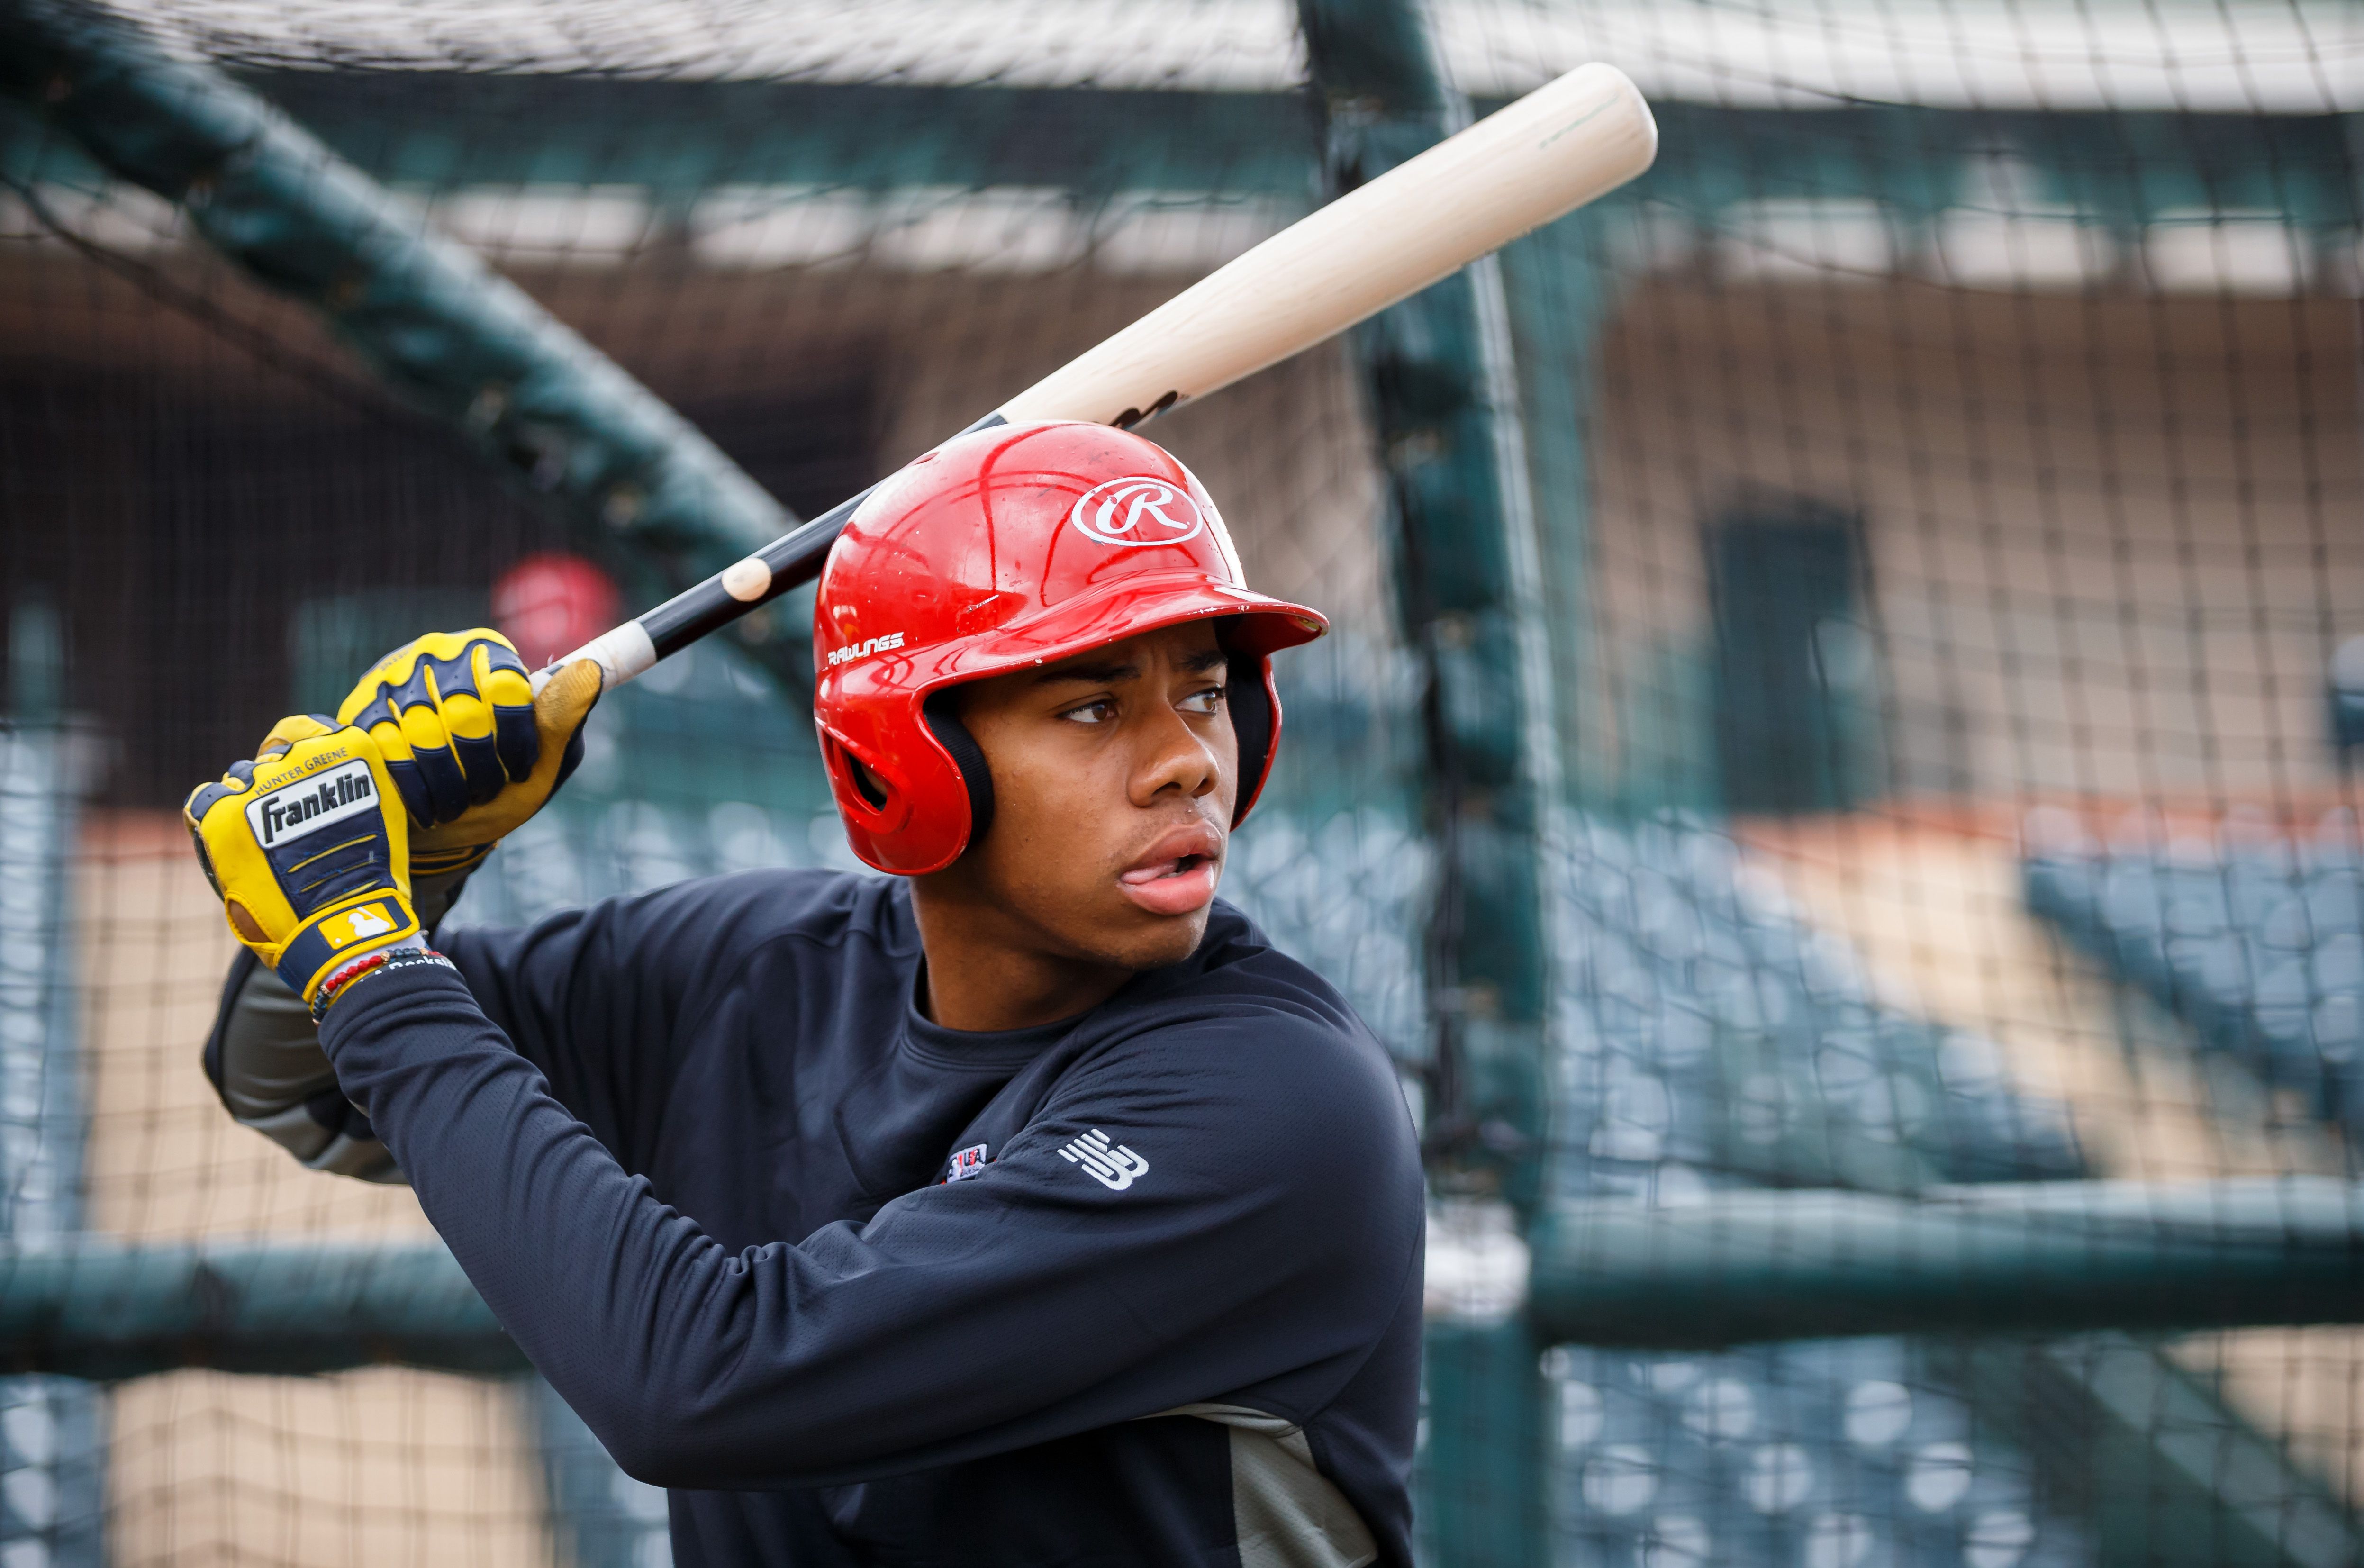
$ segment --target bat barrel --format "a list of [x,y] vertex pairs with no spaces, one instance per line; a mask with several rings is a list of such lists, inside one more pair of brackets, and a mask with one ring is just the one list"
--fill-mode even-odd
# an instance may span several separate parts
[[[1127,425],[1211,392],[1317,344],[1645,172],[1656,155],[1657,128],[1640,93],[1620,70],[1595,62],[1572,71],[1273,236],[968,428],[1051,418]],[[866,491],[536,674],[537,692],[558,666],[585,657],[601,664],[607,687],[630,680],[657,661],[816,576]]]
[[1129,425],[1143,410],[1161,410],[1212,392],[1310,348],[1643,173],[1656,159],[1658,132],[1645,102],[1630,79],[1611,65],[1594,63],[1577,68],[1330,204],[1251,250],[1002,406],[1009,419],[1073,418]]

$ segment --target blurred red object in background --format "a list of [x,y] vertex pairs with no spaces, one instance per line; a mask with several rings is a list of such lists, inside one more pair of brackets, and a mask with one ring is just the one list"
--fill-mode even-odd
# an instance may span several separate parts
[[494,623],[514,643],[530,669],[537,669],[585,644],[614,625],[619,617],[619,597],[616,585],[604,571],[587,559],[567,552],[543,551],[522,558],[498,578],[493,589],[491,606]]

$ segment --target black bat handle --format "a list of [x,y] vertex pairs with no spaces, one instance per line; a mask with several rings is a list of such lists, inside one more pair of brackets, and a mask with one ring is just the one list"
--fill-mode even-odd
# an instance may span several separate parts
[[[608,687],[633,679],[648,667],[820,574],[832,546],[862,503],[878,487],[875,485],[786,534],[748,557],[556,661],[534,677],[537,693],[557,669],[580,658],[592,658],[603,667]],[[964,435],[1009,422],[997,411],[959,432]]]
[[[697,584],[636,617],[658,659],[665,658],[820,574],[833,543],[874,485],[774,540],[747,560],[762,562],[769,573],[757,588],[753,582],[761,575],[740,563]],[[730,582],[735,573],[748,587],[745,597],[733,591]]]

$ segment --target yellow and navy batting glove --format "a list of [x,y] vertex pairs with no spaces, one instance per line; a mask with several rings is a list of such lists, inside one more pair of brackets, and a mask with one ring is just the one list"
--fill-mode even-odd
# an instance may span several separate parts
[[325,980],[369,953],[415,941],[420,931],[411,906],[406,813],[394,798],[388,771],[366,733],[348,728],[291,739],[266,761],[238,762],[220,782],[198,786],[184,809],[202,865],[223,902],[231,930],[308,1004]]
[[[515,647],[496,631],[482,629],[421,637],[382,659],[342,701],[333,724],[357,726],[369,733],[411,818],[413,868],[421,877],[464,872],[482,861],[497,841],[544,806],[581,760],[583,726],[602,688],[598,665],[581,660],[558,672],[537,697]],[[282,733],[293,719],[267,738],[264,750],[299,736]]]

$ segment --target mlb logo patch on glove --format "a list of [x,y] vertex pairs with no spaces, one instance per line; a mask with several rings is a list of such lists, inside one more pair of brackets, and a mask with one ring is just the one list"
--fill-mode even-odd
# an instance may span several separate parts
[[340,951],[370,938],[389,935],[400,929],[405,919],[390,900],[369,903],[341,911],[322,920],[318,928],[331,948]]

